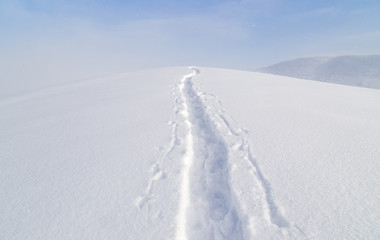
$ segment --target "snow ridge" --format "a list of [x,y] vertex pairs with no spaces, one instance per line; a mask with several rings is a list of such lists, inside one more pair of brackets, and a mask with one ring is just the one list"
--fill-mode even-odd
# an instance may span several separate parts
[[353,86],[365,87],[369,88],[380,89],[380,81],[379,83],[380,75],[380,55],[357,55],[355,56],[347,56],[313,57],[295,59],[282,62],[266,67],[259,69],[258,72],[260,72],[297,78],[313,80]]

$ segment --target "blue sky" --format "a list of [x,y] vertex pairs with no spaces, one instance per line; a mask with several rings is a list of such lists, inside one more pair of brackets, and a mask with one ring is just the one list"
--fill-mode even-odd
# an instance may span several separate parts
[[57,81],[74,80],[143,68],[182,65],[196,65],[222,67],[252,70],[280,61],[298,57],[324,55],[365,54],[380,54],[380,1],[376,0],[211,0],[187,0],[183,1],[165,0],[150,1],[146,0],[134,1],[109,0],[0,0],[0,77],[3,84],[20,84],[29,79],[25,85],[33,86],[38,79],[43,84]]

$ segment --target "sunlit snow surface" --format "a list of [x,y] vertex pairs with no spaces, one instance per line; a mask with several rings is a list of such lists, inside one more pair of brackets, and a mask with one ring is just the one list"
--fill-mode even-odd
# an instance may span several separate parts
[[380,180],[380,90],[316,82],[259,73],[210,68],[173,67],[141,71],[39,90],[25,95],[4,99],[0,103],[0,239],[375,239],[379,238]]

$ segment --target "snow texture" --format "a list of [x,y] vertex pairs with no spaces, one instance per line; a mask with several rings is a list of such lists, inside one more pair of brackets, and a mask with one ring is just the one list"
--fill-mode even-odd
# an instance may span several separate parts
[[330,84],[274,75],[214,68],[172,67],[121,74],[105,78],[52,87],[1,100],[0,107],[0,239],[246,239],[378,239],[380,235],[378,224],[380,204],[379,171],[380,143],[380,90]]

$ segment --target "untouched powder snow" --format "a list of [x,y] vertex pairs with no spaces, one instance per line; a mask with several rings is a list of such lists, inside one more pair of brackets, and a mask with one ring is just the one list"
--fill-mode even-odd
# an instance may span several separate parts
[[[177,187],[178,180],[166,182],[163,197],[152,196],[148,186],[169,177],[157,163],[166,155],[166,145],[174,144],[170,138],[173,125],[167,122],[173,117],[173,98],[170,91],[176,80],[191,71],[184,67],[178,68],[158,69],[122,74],[104,79],[97,79],[80,83],[49,88],[0,102],[0,239],[161,239],[168,238],[167,232],[173,229],[177,208],[177,197],[170,188]],[[159,201],[160,211],[166,211],[166,219],[160,219],[160,213],[149,209],[149,204],[155,200]],[[145,196],[147,202],[141,210],[137,207],[136,198],[141,195]],[[177,160],[170,166],[175,168]],[[171,173],[171,169],[164,169]]]
[[346,56],[324,57],[318,57],[300,58],[282,62],[257,70],[261,72],[305,79],[341,84],[353,86],[357,86],[371,88],[380,89],[380,55],[359,55],[357,56]]
[[223,69],[174,67],[121,74],[107,78],[48,88],[17,97],[3,99],[0,103],[0,186],[0,239],[7,239],[296,239],[378,239],[380,235],[379,221],[380,143],[380,90],[323,83],[259,73]]

